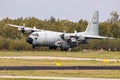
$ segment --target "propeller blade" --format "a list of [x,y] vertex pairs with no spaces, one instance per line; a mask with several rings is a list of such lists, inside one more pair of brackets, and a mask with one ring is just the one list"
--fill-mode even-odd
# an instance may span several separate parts
[[77,30],[74,30],[75,35],[77,32]]
[[36,29],[36,26],[34,26],[33,29]]
[[23,27],[25,27],[25,23],[23,23]]
[[22,28],[18,28],[19,32],[21,29]]

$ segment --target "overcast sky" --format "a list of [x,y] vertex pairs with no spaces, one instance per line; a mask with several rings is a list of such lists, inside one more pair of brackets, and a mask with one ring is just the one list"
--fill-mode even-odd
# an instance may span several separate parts
[[21,17],[29,17],[29,16],[33,17],[33,16],[43,20],[45,19],[49,19],[52,15],[53,16],[58,19],[67,19],[71,21],[79,21],[80,19],[84,19],[89,21],[94,12],[95,11],[99,11],[100,21],[104,21],[108,19],[110,17],[110,13],[114,10],[118,11],[119,15],[120,13],[120,0],[0,0],[0,20],[4,18],[8,17],[13,19]]

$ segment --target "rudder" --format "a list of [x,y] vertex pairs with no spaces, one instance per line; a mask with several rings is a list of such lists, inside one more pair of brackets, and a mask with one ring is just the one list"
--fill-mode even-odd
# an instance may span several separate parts
[[85,31],[85,34],[92,35],[98,35],[98,22],[99,18],[98,20],[99,16],[99,12],[97,11],[95,11],[90,22],[87,27]]

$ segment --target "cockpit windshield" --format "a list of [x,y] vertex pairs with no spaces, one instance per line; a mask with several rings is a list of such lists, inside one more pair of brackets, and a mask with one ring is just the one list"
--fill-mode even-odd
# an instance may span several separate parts
[[39,34],[37,33],[32,33],[31,36],[35,37],[33,36],[38,37],[39,37]]

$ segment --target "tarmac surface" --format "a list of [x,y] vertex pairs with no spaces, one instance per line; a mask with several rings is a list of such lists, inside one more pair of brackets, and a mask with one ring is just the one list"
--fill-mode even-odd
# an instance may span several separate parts
[[120,70],[120,66],[0,66],[0,70]]
[[71,77],[62,77],[48,76],[11,76],[7,75],[4,75],[0,76],[0,78],[4,79],[3,78],[17,79],[20,78],[24,79],[22,78],[29,79],[42,79],[40,80],[45,79],[59,80],[120,80],[120,79],[116,79],[104,78],[85,78]]

